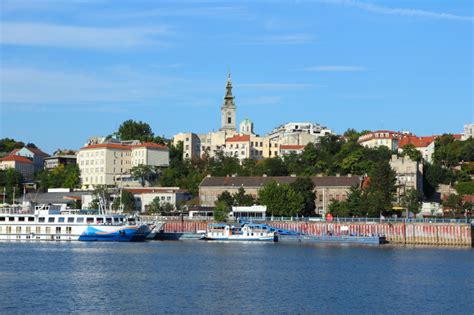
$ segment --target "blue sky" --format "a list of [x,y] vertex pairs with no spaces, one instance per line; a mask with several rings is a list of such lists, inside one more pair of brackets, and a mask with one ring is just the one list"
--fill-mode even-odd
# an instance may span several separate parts
[[148,122],[156,134],[170,137],[179,132],[206,132],[218,129],[227,71],[231,70],[239,121],[248,118],[254,121],[256,131],[263,135],[279,124],[292,121],[310,121],[320,123],[341,134],[346,128],[408,130],[420,135],[448,132],[461,133],[464,124],[473,121],[473,54],[474,4],[472,0],[364,1],[324,0],[316,1],[175,1],[1,0],[0,48],[1,57],[0,72],[0,136],[35,143],[49,153],[58,148],[80,149],[89,136],[111,134],[124,120],[131,119]]

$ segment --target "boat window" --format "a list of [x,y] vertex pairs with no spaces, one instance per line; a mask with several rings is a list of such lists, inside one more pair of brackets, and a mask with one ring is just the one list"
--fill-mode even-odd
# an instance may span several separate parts
[[54,223],[55,219],[54,217],[49,217],[48,219],[48,223]]
[[7,221],[13,221],[16,219],[14,217],[10,217],[8,218],[9,220]]
[[63,217],[59,217],[58,220],[59,223],[64,223],[65,222],[65,218]]
[[89,224],[94,223],[94,218],[92,217],[87,217],[86,219],[86,223]]
[[5,217],[0,217],[0,221],[5,221]]
[[119,222],[119,218],[114,217],[113,220],[114,223],[118,223]]
[[18,221],[23,222],[25,221],[25,217],[18,217]]
[[106,219],[106,223],[111,224],[112,222],[112,218],[108,217]]
[[77,219],[77,223],[83,223],[84,222],[84,218],[82,217],[78,217]]
[[34,222],[34,217],[28,217],[28,222]]
[[68,217],[67,223],[68,222],[69,223],[73,223],[74,221],[74,217]]
[[98,224],[102,224],[104,222],[104,218],[99,217],[99,218],[96,219],[97,223]]
[[39,217],[39,218],[38,222],[43,223],[45,222],[45,218],[43,217]]
[[56,227],[56,234],[60,234],[61,232],[61,227]]

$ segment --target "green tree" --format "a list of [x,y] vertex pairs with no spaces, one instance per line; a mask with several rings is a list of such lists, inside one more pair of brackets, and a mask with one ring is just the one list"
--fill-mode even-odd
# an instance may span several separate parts
[[273,180],[266,183],[259,191],[258,203],[267,206],[267,213],[277,216],[293,216],[301,213],[304,207],[304,197],[300,193],[296,191],[288,184],[279,184]]
[[377,163],[370,175],[370,179],[369,184],[363,195],[364,204],[363,205],[367,211],[368,216],[375,217],[380,215],[380,212],[390,212],[392,208],[392,204],[393,196],[396,190],[395,184],[396,180],[395,173],[390,166],[388,162]]
[[462,195],[450,194],[447,199],[443,202],[443,206],[449,209],[453,217],[454,216],[462,214],[463,210],[464,210],[463,203],[463,199]]
[[[135,199],[133,193],[127,190],[122,190],[120,194],[120,191],[116,197],[115,197],[111,207],[115,210],[121,210],[126,213],[131,213],[136,210],[135,209]],[[121,206],[123,206],[122,210]]]
[[147,213],[157,215],[157,214],[161,214],[161,204],[160,197],[155,197],[152,201],[147,207]]
[[304,207],[302,213],[302,215],[306,216],[310,216],[315,214],[315,194],[314,189],[315,187],[313,182],[310,177],[299,177],[289,185],[304,198]]
[[144,187],[147,181],[149,182],[155,178],[157,177],[157,173],[152,166],[148,165],[141,164],[136,166],[135,166],[130,169],[130,173],[133,178],[138,179],[142,187]]
[[164,214],[168,214],[174,210],[174,206],[171,203],[167,202],[162,202],[160,205],[160,212]]
[[332,200],[328,207],[329,208],[329,212],[335,217],[350,217],[351,213],[351,212],[348,206],[347,202],[344,201]]
[[421,209],[423,196],[420,192],[414,189],[410,189],[408,190],[407,190],[405,195],[401,198],[401,205],[409,211],[415,214],[415,215],[419,213]]
[[139,140],[143,142],[150,142],[154,140],[154,135],[151,128],[147,123],[140,121],[137,122],[133,120],[127,120],[120,125],[118,130],[116,134],[122,140]]
[[213,212],[214,220],[218,222],[226,222],[227,220],[228,215],[230,211],[230,209],[227,204],[226,204],[223,202],[217,202],[215,208]]
[[93,191],[92,192],[93,199],[89,206],[91,210],[99,210],[100,206],[102,209],[106,210],[110,209],[111,205],[110,201],[111,199],[111,189],[106,185],[97,185]]
[[232,198],[234,201],[234,205],[237,206],[251,206],[255,204],[255,199],[252,195],[248,194],[245,193],[245,189],[242,187],[240,187],[237,193],[233,194]]
[[408,144],[403,147],[402,156],[408,156],[411,160],[416,161],[421,161],[422,159],[422,155],[420,151],[418,151],[414,145],[410,143],[411,144]]
[[[12,168],[8,168],[4,170],[0,170],[0,191],[1,193],[5,192],[6,196],[5,201],[8,203],[14,203],[13,197],[18,198],[23,194],[23,189],[22,185],[24,181],[22,174],[16,170]],[[3,200],[0,201],[3,202]]]
[[218,195],[216,203],[223,203],[229,208],[231,208],[234,204],[234,197],[227,191],[225,191]]
[[456,184],[455,188],[458,194],[463,195],[474,195],[474,181],[470,180],[472,181],[461,182],[457,184]]

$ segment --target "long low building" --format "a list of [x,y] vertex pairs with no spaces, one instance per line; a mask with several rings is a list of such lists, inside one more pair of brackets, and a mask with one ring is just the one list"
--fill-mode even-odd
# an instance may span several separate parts
[[[208,176],[200,183],[199,190],[199,197],[201,206],[213,206],[219,195],[226,191],[232,194],[237,192],[241,187],[245,189],[246,193],[250,194],[257,198],[258,192],[267,182],[273,181],[283,184],[283,183],[290,184],[298,178],[294,176],[279,176],[275,177],[265,176],[255,176],[245,177],[241,176],[229,177],[216,177]],[[333,200],[345,200],[352,186],[361,186],[361,177],[348,175],[347,176],[313,176],[311,179],[315,186],[315,213],[323,215],[327,211],[329,203]]]

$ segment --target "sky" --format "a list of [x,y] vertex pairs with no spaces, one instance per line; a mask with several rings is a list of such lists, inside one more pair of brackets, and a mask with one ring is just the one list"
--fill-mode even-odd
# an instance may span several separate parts
[[231,71],[238,121],[248,118],[254,122],[256,133],[263,135],[282,123],[307,121],[321,124],[340,134],[349,128],[374,130],[385,129],[398,131],[407,130],[419,135],[462,132],[464,124],[473,122],[474,95],[473,58],[474,4],[472,0],[449,0],[378,1],[372,0],[257,1],[204,1],[26,0],[1,0],[0,8],[0,138],[8,137],[35,144],[50,154],[57,149],[80,149],[90,136],[105,136],[116,131],[122,122],[129,119],[147,122],[156,134],[169,138],[180,132],[206,133],[220,128],[220,110],[225,92],[227,73]]

